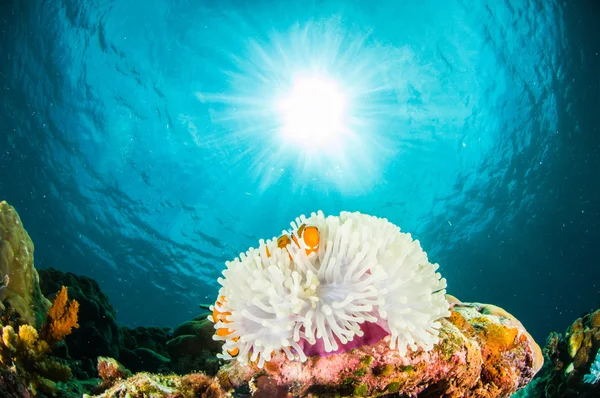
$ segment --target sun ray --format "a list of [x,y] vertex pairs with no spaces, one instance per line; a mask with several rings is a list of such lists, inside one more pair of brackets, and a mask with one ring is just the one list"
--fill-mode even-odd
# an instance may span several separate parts
[[[393,139],[387,115],[404,116],[397,101],[399,86],[390,76],[396,65],[395,59],[403,54],[396,49],[383,46],[372,40],[372,30],[352,31],[344,27],[339,16],[327,19],[296,23],[284,30],[252,34],[240,47],[244,50],[230,55],[231,67],[223,71],[230,87],[224,92],[213,93],[198,91],[195,96],[204,104],[212,105],[211,121],[215,126],[214,133],[207,134],[206,141],[225,146],[245,145],[231,161],[247,164],[259,186],[266,189],[284,175],[291,173],[297,189],[316,180],[323,185],[342,191],[358,189],[368,190],[377,178],[376,170],[383,167],[396,150],[392,144]],[[382,117],[389,124],[384,129]]]

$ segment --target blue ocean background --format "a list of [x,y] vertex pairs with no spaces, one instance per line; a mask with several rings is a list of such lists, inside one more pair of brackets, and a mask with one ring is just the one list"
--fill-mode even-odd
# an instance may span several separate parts
[[[36,268],[52,267],[95,278],[116,308],[120,325],[174,326],[199,314],[199,304],[214,302],[224,264],[262,239],[278,235],[295,217],[322,209],[327,215],[349,210],[385,217],[421,241],[430,258],[448,280],[448,291],[462,300],[498,304],[521,320],[541,345],[550,330],[562,330],[583,313],[600,304],[600,178],[600,25],[595,1],[433,1],[217,1],[3,0],[0,6],[0,198],[15,206],[34,242]],[[347,146],[342,156],[332,160],[320,153],[281,146],[275,118],[265,109],[272,93],[283,88],[295,71],[318,65],[354,93],[361,143]]]

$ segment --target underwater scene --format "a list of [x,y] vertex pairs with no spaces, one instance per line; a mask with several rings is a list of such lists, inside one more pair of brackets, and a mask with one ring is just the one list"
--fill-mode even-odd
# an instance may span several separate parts
[[0,9],[0,397],[162,397],[179,398],[202,397],[600,397],[600,3],[594,0],[144,0],[1,0]]

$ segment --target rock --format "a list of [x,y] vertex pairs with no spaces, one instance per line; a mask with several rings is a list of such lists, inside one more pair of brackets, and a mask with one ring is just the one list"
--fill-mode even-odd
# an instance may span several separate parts
[[4,200],[0,204],[0,281],[4,281],[0,290],[0,302],[6,301],[30,325],[40,328],[44,321],[51,303],[43,296],[39,286],[39,276],[34,266],[34,245],[24,227],[16,210]]
[[385,337],[376,344],[364,346],[345,352],[324,357],[312,356],[305,362],[291,361],[282,353],[278,353],[260,370],[255,364],[245,365],[233,361],[222,367],[218,375],[220,381],[226,380],[235,389],[246,388],[262,396],[291,394],[295,396],[328,395],[378,396],[393,393],[409,396],[430,397],[506,397],[523,387],[530,381],[543,362],[539,347],[518,321],[512,316],[498,307],[475,303],[462,303],[455,298],[450,317],[442,320],[439,342],[430,353],[422,350],[408,353],[406,357],[401,357],[397,350],[389,349],[389,337]]
[[84,395],[83,398],[102,398],[123,397],[134,398],[157,397],[188,398],[194,398],[198,397],[209,398],[223,398],[228,396],[225,391],[220,385],[218,380],[199,373],[189,374],[184,376],[170,375],[156,375],[144,372],[135,374],[135,375],[124,380],[120,380],[102,394],[96,395]]

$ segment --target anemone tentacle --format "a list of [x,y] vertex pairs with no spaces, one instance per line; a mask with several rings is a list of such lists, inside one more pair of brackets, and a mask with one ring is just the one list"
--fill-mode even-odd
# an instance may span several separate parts
[[291,229],[283,232],[282,237],[259,241],[258,249],[252,248],[226,264],[217,301],[210,309],[214,312],[208,318],[214,322],[216,331],[214,339],[224,341],[223,350],[219,357],[227,360],[236,359],[242,362],[255,361],[260,368],[277,352],[283,352],[288,358],[303,361],[307,359],[302,347],[321,343],[325,354],[338,350],[364,333],[361,325],[367,322],[376,323],[390,334],[390,346],[404,356],[408,350],[431,349],[439,339],[439,319],[449,315],[449,305],[445,297],[446,282],[437,271],[438,265],[430,263],[419,242],[387,220],[358,213],[343,212],[338,216],[326,217],[319,211],[306,218],[303,214],[290,223]]

